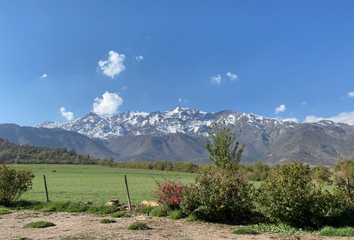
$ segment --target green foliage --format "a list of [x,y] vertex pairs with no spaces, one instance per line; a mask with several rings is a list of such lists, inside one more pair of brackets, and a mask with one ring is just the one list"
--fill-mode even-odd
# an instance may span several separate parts
[[172,180],[164,178],[163,178],[162,182],[155,179],[154,179],[158,187],[158,188],[155,192],[155,198],[162,207],[171,210],[176,209],[180,209],[180,203],[182,199],[183,196],[184,186],[181,182],[179,177],[179,180]]
[[177,220],[183,218],[183,212],[180,210],[174,210],[170,212],[169,215],[170,219],[175,220]]
[[13,169],[6,165],[2,164],[0,166],[0,204],[8,205],[14,202],[24,193],[32,188],[32,180],[34,176],[31,170],[21,170],[17,171]]
[[312,170],[311,169],[312,179],[316,181],[316,184],[327,185],[332,184],[332,182],[331,178],[332,174],[329,168],[325,166],[315,166]]
[[198,137],[198,139],[205,149],[209,152],[210,156],[209,158],[212,163],[216,166],[222,169],[231,169],[238,166],[238,165],[241,160],[241,156],[244,148],[244,144],[239,149],[239,144],[236,140],[236,136],[233,132],[232,134],[230,129],[226,127],[226,123],[225,122],[221,123],[215,123],[211,126],[209,126],[209,135],[202,131],[201,132],[202,139]]
[[21,145],[12,143],[7,140],[0,139],[0,163],[16,163],[20,164],[27,163],[68,163],[83,164],[81,163],[90,164],[94,164],[96,160],[88,158],[76,153],[75,149],[70,149],[69,152],[65,146],[58,148],[50,147],[52,148],[43,147],[39,147],[33,146],[29,144]]
[[72,202],[68,201],[70,202],[51,202],[40,205],[39,204],[36,208],[37,210],[41,210],[44,212],[85,212],[99,214],[111,214],[116,212],[117,210],[116,206],[92,205],[80,205],[76,203]]
[[111,167],[116,168],[121,168],[142,169],[156,170],[165,171],[183,172],[188,173],[196,173],[201,167],[201,166],[194,163],[188,162],[176,162],[172,163],[169,161],[144,162],[131,162],[127,161],[123,162],[111,162],[107,159],[104,159],[97,162],[98,165]]
[[248,172],[247,179],[251,181],[264,181],[268,178],[270,169],[270,167],[263,163],[257,162],[252,165],[246,165],[241,167],[243,171]]
[[254,229],[260,232],[264,232],[275,233],[283,235],[295,235],[295,236],[299,235],[303,233],[303,230],[300,228],[293,227],[282,223],[276,223],[278,224],[270,223],[261,223],[252,226]]
[[167,212],[165,208],[159,207],[154,208],[151,212],[151,215],[157,217],[162,217],[167,215]]
[[185,190],[181,206],[182,210],[187,214],[192,214],[198,218],[198,219],[210,221],[216,221],[226,219],[230,219],[247,215],[253,209],[253,202],[252,195],[254,192],[254,187],[245,180],[243,178],[240,172],[235,170],[222,169],[212,166],[204,168],[201,174],[196,177],[196,184],[191,186]]
[[7,208],[2,206],[0,206],[0,207],[0,215],[4,214],[8,214],[12,212]]
[[259,211],[261,212],[272,221],[273,221],[299,227],[310,226],[317,226],[322,224],[325,217],[329,210],[332,197],[328,191],[322,191],[322,187],[312,184],[312,172],[309,165],[305,165],[298,161],[288,164],[279,165],[275,167],[267,181],[259,188],[256,197],[256,203]]
[[352,156],[343,156],[337,159],[337,163],[334,167],[334,172],[335,170],[337,184],[346,184],[348,177],[348,179],[350,183],[354,183],[354,155],[350,155]]
[[155,208],[151,206],[147,206],[143,208],[140,210],[140,213],[147,214],[147,213],[152,211],[152,210]]
[[118,218],[126,218],[133,217],[131,215],[122,211],[119,211],[115,213],[111,216],[113,217]]
[[121,211],[119,211],[115,213],[112,215],[112,217],[119,218],[123,217],[125,214],[125,212]]
[[103,219],[99,222],[103,224],[113,223],[117,222],[113,219]]
[[350,227],[336,228],[328,226],[323,228],[319,231],[319,233],[321,236],[336,237],[354,237],[354,228]]
[[21,237],[17,240],[31,240],[33,239],[25,237]]
[[191,214],[187,216],[186,221],[188,222],[192,222],[196,221],[196,217],[193,215]]
[[53,226],[57,226],[55,224],[51,222],[41,221],[36,221],[38,222],[33,222],[29,223],[22,227],[25,228],[44,228]]
[[232,231],[233,234],[244,235],[254,235],[259,233],[253,229],[253,228],[245,226],[241,226],[236,229],[237,230]]
[[143,230],[148,229],[148,226],[143,222],[137,222],[133,224],[128,227],[128,230]]

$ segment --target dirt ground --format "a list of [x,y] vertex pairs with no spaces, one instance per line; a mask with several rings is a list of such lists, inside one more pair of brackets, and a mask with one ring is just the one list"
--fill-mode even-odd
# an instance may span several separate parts
[[[188,222],[184,219],[176,220],[171,220],[166,217],[148,217],[145,215],[133,213],[131,218],[116,218],[117,223],[104,224],[98,223],[102,219],[111,217],[109,216],[100,216],[88,214],[55,213],[49,214],[25,210],[21,210],[10,214],[0,215],[0,239],[18,239],[21,237],[25,237],[33,239],[139,239],[143,240],[164,239],[174,239],[178,240],[189,239],[197,240],[208,239],[258,239],[262,240],[269,239],[302,239],[306,240],[319,239],[354,239],[352,238],[329,238],[307,233],[297,237],[289,236],[283,236],[276,234],[238,235],[232,234],[231,231],[238,227],[222,224],[216,224],[201,222]],[[48,221],[53,222],[57,226],[40,229],[21,229],[26,224],[35,221]],[[150,229],[138,231],[127,230],[128,227],[136,221],[142,221],[146,223]]]

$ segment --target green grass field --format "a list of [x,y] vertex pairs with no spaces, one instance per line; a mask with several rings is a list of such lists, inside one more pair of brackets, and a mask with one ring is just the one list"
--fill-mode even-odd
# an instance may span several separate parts
[[[50,201],[57,202],[73,201],[74,202],[83,201],[81,202],[90,201],[96,204],[103,204],[112,199],[118,199],[122,203],[128,203],[125,186],[124,175],[127,176],[129,190],[132,204],[138,204],[145,200],[154,200],[154,191],[158,188],[153,178],[157,179],[168,178],[181,178],[182,183],[186,184],[193,183],[196,174],[167,172],[163,171],[117,168],[112,168],[93,165],[81,165],[27,164],[13,164],[9,166],[17,170],[22,169],[31,169],[35,175],[33,182],[33,189],[21,196],[20,200],[25,200],[46,201],[45,191],[43,177],[45,174]],[[56,173],[51,171],[56,169]]]
[[[129,190],[132,204],[139,204],[144,200],[154,200],[154,191],[158,188],[153,178],[162,180],[163,177],[168,178],[181,178],[182,183],[187,184],[193,183],[197,175],[188,173],[177,173],[164,171],[137,169],[116,168],[112,168],[94,165],[90,165],[34,164],[13,164],[9,166],[17,170],[22,169],[31,169],[35,175],[33,182],[33,189],[21,196],[20,200],[25,200],[46,201],[45,191],[43,177],[44,174],[46,177],[50,201],[57,202],[65,202],[70,201],[74,202],[83,201],[81,202],[90,201],[96,204],[103,204],[112,199],[118,199],[122,203],[127,203],[127,197],[125,188],[124,175],[127,176]],[[262,182],[249,181],[258,189]],[[331,192],[335,186],[325,186]],[[56,173],[51,171],[56,169]]]

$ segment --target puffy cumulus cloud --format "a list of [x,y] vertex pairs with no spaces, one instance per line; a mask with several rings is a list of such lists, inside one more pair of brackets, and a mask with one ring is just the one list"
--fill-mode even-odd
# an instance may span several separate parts
[[103,98],[101,99],[97,98],[93,101],[95,101],[93,104],[93,112],[104,115],[111,115],[117,113],[118,109],[118,108],[121,104],[122,106],[123,100],[118,94],[114,93],[110,93],[106,91],[102,96]]
[[280,112],[284,112],[286,110],[286,106],[282,104],[283,105],[281,105],[275,109],[275,113],[278,114]]
[[185,98],[182,97],[178,99],[178,102],[181,102],[188,103],[188,100]]
[[47,74],[43,74],[40,78],[46,78],[47,76]]
[[139,56],[134,58],[138,61],[138,62],[143,60],[144,59],[142,55]]
[[300,104],[305,105],[308,103],[305,101],[304,101]]
[[212,76],[211,79],[211,83],[214,84],[218,84],[219,85],[220,84],[222,79],[220,75],[219,74],[216,76]]
[[317,117],[313,115],[309,115],[311,116],[307,116],[303,122],[317,122],[325,119],[323,118]]
[[299,123],[299,120],[296,118],[284,118],[286,119],[282,119],[282,121],[289,122],[294,122]]
[[112,78],[120,73],[125,70],[125,67],[123,63],[125,59],[125,55],[123,54],[118,54],[118,53],[114,51],[110,51],[108,60],[104,61],[102,60],[98,62],[100,69],[104,72],[102,73]]
[[346,123],[350,125],[354,125],[354,111],[350,112],[344,112],[340,113],[336,116],[331,117],[329,118],[317,117],[313,115],[307,116],[304,121],[305,122],[318,122],[322,120],[328,120],[339,123]]
[[238,76],[235,74],[231,74],[233,73],[229,72],[225,74],[231,79],[229,80],[233,81],[238,80]]
[[73,112],[67,111],[66,111],[64,107],[61,107],[60,109],[61,115],[67,119],[69,121],[73,120]]
[[352,92],[348,92],[348,96],[349,98],[353,98],[354,96],[354,91]]

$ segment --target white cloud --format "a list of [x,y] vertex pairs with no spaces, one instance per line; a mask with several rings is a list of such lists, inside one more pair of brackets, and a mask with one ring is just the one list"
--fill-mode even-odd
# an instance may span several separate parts
[[47,74],[43,74],[40,78],[46,78],[47,76]]
[[142,55],[139,56],[134,58],[138,61],[138,62],[143,60],[144,59]]
[[305,105],[308,103],[305,101],[304,101],[300,104]]
[[349,98],[353,98],[354,96],[354,91],[352,92],[348,92],[348,94]]
[[238,76],[235,74],[231,74],[231,72],[229,72],[225,74],[230,78],[231,81],[238,80]]
[[125,59],[125,55],[123,54],[118,54],[118,53],[114,51],[110,51],[108,60],[104,61],[102,60],[98,62],[100,68],[103,72],[103,74],[113,78],[121,72],[125,70],[125,66],[124,66],[123,62]]
[[283,105],[281,105],[275,109],[275,113],[278,114],[280,112],[284,112],[286,110],[286,106],[282,104]]
[[296,118],[284,118],[286,119],[282,119],[282,121],[289,122],[294,122],[299,123],[299,120]]
[[126,90],[127,88],[128,87],[124,86],[120,89],[122,90]]
[[69,121],[73,120],[73,112],[68,111],[66,112],[64,107],[61,107],[60,110],[61,113],[63,117],[64,117]]
[[335,122],[346,123],[350,125],[354,125],[354,111],[350,112],[344,112],[340,113],[336,116],[331,117],[329,118],[317,117],[313,115],[309,116],[306,117],[304,121],[305,122],[318,122],[322,120],[329,120]]
[[341,99],[341,100],[345,98],[343,95],[340,99]]
[[212,84],[218,84],[219,85],[220,84],[222,79],[221,80],[221,76],[219,74],[216,76],[212,76],[211,79]]
[[185,98],[182,97],[178,99],[178,102],[181,102],[188,103],[188,100]]
[[93,112],[100,114],[107,115],[111,115],[117,113],[118,109],[119,106],[123,103],[123,99],[115,93],[110,93],[106,91],[102,96],[103,98],[101,99],[97,98],[93,101],[95,101],[93,104]]

